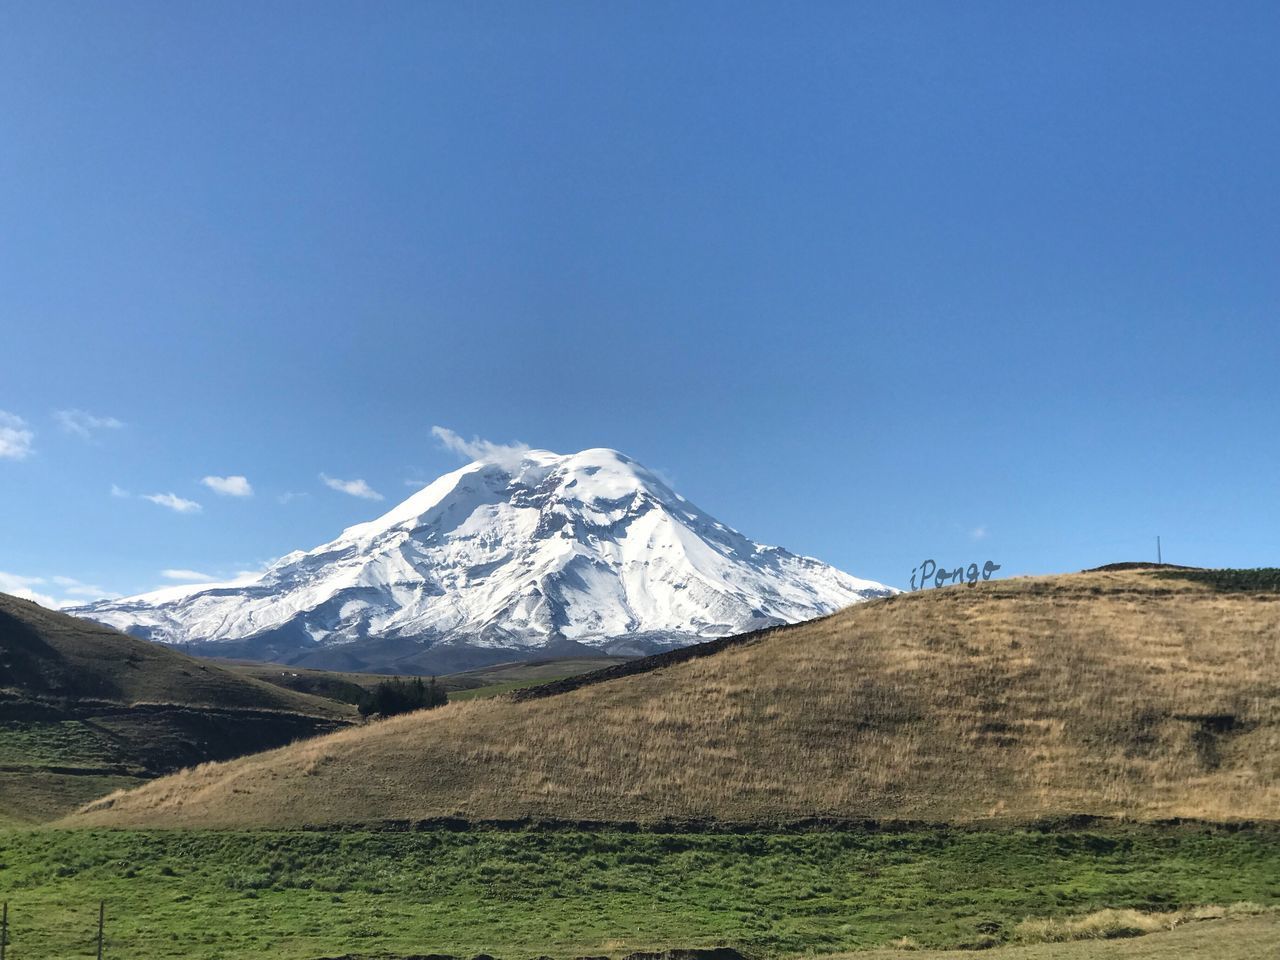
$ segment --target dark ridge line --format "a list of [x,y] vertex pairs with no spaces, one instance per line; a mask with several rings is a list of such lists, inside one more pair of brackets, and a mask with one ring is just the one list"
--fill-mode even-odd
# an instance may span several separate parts
[[1128,561],[1124,562],[1117,562],[1082,570],[1081,573],[1106,572],[1114,572],[1145,569],[1190,570],[1201,570],[1207,568],[1173,564],[1142,561]]
[[54,718],[81,719],[107,716],[185,714],[269,720],[291,718],[333,725],[338,729],[354,725],[356,721],[338,714],[305,713],[291,710],[254,707],[214,706],[148,701],[131,704],[118,701],[68,697],[48,697],[15,695],[0,689],[0,720]]
[[149,777],[146,768],[120,765],[96,767],[80,767],[60,765],[39,766],[33,765],[0,764],[0,773],[15,773],[33,776],[43,774],[65,776],[127,776],[137,778]]
[[[1090,814],[1062,814],[1022,820],[985,820],[956,822],[931,820],[821,817],[749,821],[730,821],[707,818],[667,818],[651,821],[622,821],[528,817],[507,819],[471,819],[447,816],[419,819],[394,819],[364,822],[357,821],[322,824],[303,824],[293,829],[309,833],[344,832],[399,833],[440,832],[549,833],[564,832],[646,834],[688,834],[735,835],[828,833],[891,834],[922,832],[974,833],[1017,830],[1035,833],[1068,833],[1104,829],[1127,830],[1151,828],[1214,831],[1229,833],[1259,832],[1280,834],[1280,820],[1257,819],[1225,821],[1180,817],[1145,820]],[[264,833],[291,828],[261,827]]]
[[[932,590],[923,590],[872,598],[839,611],[796,624],[780,624],[659,653],[598,670],[506,693],[494,699],[505,699],[512,702],[523,702],[564,694],[584,687],[653,671],[719,653],[727,649],[760,641],[772,633],[819,622],[853,608],[859,608],[872,603],[888,603],[915,596],[959,596],[972,585],[963,584]],[[1083,571],[1084,573],[1158,566],[1134,562],[1115,564]],[[1022,598],[1026,593],[1026,587],[1000,593],[996,585],[994,594],[990,588],[984,591],[985,596]],[[1169,569],[1198,569],[1165,564]],[[994,581],[981,586],[988,588],[1003,581]],[[1045,590],[1062,588],[1045,586]],[[1030,593],[1039,592],[1033,586]],[[1067,573],[1054,576],[1072,576]]]
[[[963,596],[972,585],[962,584],[933,590],[923,590],[872,598],[839,611],[796,624],[780,624],[659,653],[598,670],[510,692],[495,698],[516,702],[524,702],[568,693],[584,687],[653,671],[719,653],[727,649],[760,641],[773,633],[819,622],[853,608],[859,608],[872,603],[889,603],[915,596]],[[1030,593],[1042,592],[1035,584],[1030,589],[1022,588],[1000,592],[999,586],[984,591],[986,598],[1021,598]],[[1083,571],[1083,573],[1156,567],[1161,565],[1134,562],[1114,564]],[[1062,589],[1058,586],[1040,585],[1044,592]],[[1164,564],[1163,569],[1197,569]],[[981,586],[988,589],[1003,581],[994,581]],[[1072,576],[1067,573],[1054,576]]]
[[[756,642],[777,631],[800,625],[785,624],[767,627],[745,633],[715,639],[639,658],[598,670],[509,692],[501,697],[516,702],[523,702],[567,693],[587,686],[653,671],[719,653],[727,649]],[[802,623],[814,623],[827,617],[819,617]]]

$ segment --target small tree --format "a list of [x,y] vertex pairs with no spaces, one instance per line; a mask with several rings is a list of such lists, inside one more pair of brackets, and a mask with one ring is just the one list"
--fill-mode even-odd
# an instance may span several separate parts
[[381,682],[363,698],[359,705],[359,711],[362,716],[374,714],[388,716],[441,706],[449,702],[445,688],[433,676],[427,684],[419,677],[410,682],[399,678]]

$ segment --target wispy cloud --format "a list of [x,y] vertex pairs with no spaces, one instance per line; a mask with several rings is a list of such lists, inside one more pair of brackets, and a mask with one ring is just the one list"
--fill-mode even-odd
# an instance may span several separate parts
[[320,477],[324,484],[330,488],[349,495],[360,498],[379,501],[384,499],[383,495],[372,489],[363,479],[343,480],[336,478],[330,477],[322,473]]
[[246,477],[239,475],[233,475],[224,477],[214,476],[207,476],[202,479],[201,483],[219,495],[237,497],[249,497],[253,495],[253,489]]
[[28,577],[0,571],[0,591],[20,598],[30,600],[41,605],[55,610],[62,605],[61,601],[56,600],[50,595],[32,590],[31,587],[43,585],[46,581],[40,577]]
[[166,569],[159,572],[162,577],[169,580],[187,583],[202,583],[215,581],[217,578],[211,575],[194,570],[184,569]]
[[124,425],[120,420],[113,417],[101,417],[79,409],[63,409],[54,412],[54,418],[63,430],[89,440],[97,431],[121,429]]
[[980,541],[986,539],[988,535],[988,529],[984,526],[979,526],[972,529],[969,534],[970,538],[975,541]]
[[404,486],[420,489],[428,485],[432,481],[425,479],[421,479],[426,472],[421,466],[415,465],[407,465],[405,469],[409,475],[403,481]]
[[649,468],[651,473],[661,482],[666,486],[674,491],[676,484],[674,477],[674,473],[668,468]]
[[112,497],[121,498],[129,498],[131,495],[129,491],[113,483],[110,489],[110,493]]
[[436,425],[431,428],[431,432],[441,443],[444,448],[470,461],[486,461],[509,467],[517,464],[529,451],[529,445],[520,442],[501,444],[475,437],[469,441],[452,430]]
[[171,492],[146,495],[141,495],[141,498],[165,507],[179,513],[196,513],[201,511],[201,505],[197,502],[183,498]]
[[104,589],[99,585],[85,583],[74,578],[63,576],[54,576],[50,578],[52,582],[62,588],[62,592],[73,597],[95,599],[107,599],[119,596]]
[[[53,610],[76,605],[87,599],[111,599],[120,596],[109,592],[96,585],[84,583],[74,578],[63,576],[55,576],[48,578],[24,576],[0,571],[0,591],[15,596],[32,601]],[[62,594],[61,598],[54,596],[54,592]],[[60,588],[53,592],[52,587]],[[40,590],[33,589],[40,586]]]
[[0,410],[0,459],[22,460],[30,455],[35,434],[20,416]]

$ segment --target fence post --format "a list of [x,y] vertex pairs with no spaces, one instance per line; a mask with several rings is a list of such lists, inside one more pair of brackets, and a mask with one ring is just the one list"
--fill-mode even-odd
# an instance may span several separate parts
[[103,956],[104,924],[105,914],[105,901],[100,901],[97,940],[97,960],[102,960]]
[[8,903],[6,900],[3,904],[2,914],[0,914],[0,960],[4,960],[8,938],[8,925],[7,921],[8,907]]

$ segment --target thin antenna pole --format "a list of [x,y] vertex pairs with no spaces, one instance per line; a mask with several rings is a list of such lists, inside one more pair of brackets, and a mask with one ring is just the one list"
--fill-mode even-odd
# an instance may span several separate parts
[[1160,536],[1158,534],[1157,539],[1157,559],[1158,563],[1162,563],[1162,559],[1161,544]]

